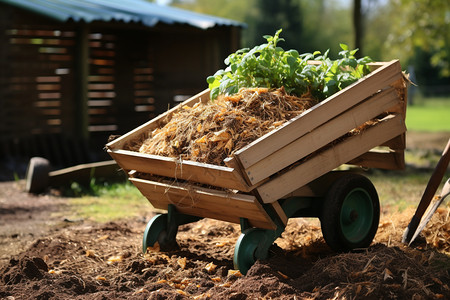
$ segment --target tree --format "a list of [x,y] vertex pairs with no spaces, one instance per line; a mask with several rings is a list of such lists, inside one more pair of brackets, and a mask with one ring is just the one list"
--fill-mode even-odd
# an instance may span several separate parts
[[354,40],[355,48],[358,48],[359,50],[357,54],[361,57],[363,56],[363,51],[362,47],[363,45],[362,41],[363,35],[363,18],[362,11],[361,0],[354,0],[353,7],[353,20],[354,36]]
[[385,50],[391,55],[406,61],[413,57],[418,49],[423,52],[430,53],[429,64],[440,69],[440,75],[446,77],[450,77],[450,20],[449,16],[450,8],[450,2],[447,0],[391,0],[389,4],[390,8],[390,21],[392,25],[391,32],[387,38]]
[[282,0],[278,1],[268,0],[256,0],[254,10],[251,10],[246,19],[249,24],[248,33],[250,46],[260,44],[265,41],[261,38],[265,35],[272,35],[279,29],[283,29],[282,37],[286,40],[280,46],[286,49],[293,49],[302,50],[302,43],[303,21],[301,7],[299,1],[293,0]]

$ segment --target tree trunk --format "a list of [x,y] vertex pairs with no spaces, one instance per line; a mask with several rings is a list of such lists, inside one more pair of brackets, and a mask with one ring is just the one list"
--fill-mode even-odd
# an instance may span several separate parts
[[363,18],[362,13],[361,0],[354,0],[353,13],[354,38],[355,48],[358,48],[359,50],[356,55],[359,57],[363,57],[363,47],[362,43],[363,33]]

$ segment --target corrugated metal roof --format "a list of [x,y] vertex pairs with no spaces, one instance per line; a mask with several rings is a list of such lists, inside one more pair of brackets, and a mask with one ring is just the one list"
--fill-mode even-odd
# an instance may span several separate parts
[[95,21],[103,21],[107,22],[111,21],[136,22],[141,23],[146,26],[153,27],[159,22],[167,24],[186,24],[203,29],[205,29],[216,26],[235,26],[242,27],[246,24],[236,21],[203,14],[148,2],[143,0],[0,0],[2,2],[34,12],[62,22],[73,20],[77,22],[83,21],[89,23]]

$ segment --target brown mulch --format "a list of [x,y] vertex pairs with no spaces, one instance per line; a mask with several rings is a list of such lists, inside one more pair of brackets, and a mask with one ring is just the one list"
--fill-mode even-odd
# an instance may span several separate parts
[[424,236],[410,248],[400,242],[401,236],[413,213],[411,209],[402,213],[386,215],[382,217],[377,235],[371,247],[348,253],[333,253],[323,241],[318,220],[290,219],[288,226],[282,236],[271,249],[271,256],[268,260],[256,262],[245,277],[234,270],[232,259],[235,243],[240,233],[239,225],[207,219],[181,226],[177,237],[179,249],[169,252],[161,252],[155,248],[145,255],[141,254],[140,245],[145,222],[134,220],[101,224],[80,224],[38,239],[27,249],[0,266],[0,298],[5,299],[267,299],[450,299],[449,207],[439,209],[423,232]]
[[184,106],[171,116],[170,120],[165,120],[165,125],[135,140],[129,142],[124,149],[150,154],[172,157],[224,166],[224,159],[231,156],[237,151],[263,135],[277,128],[287,121],[300,114],[318,102],[309,94],[298,97],[287,94],[283,87],[272,91],[265,88],[242,88],[239,93],[231,96],[219,96],[217,100],[204,103],[199,102],[192,106]]

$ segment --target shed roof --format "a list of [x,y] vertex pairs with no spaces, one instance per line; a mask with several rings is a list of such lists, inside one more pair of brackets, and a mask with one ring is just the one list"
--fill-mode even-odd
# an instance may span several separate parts
[[207,29],[216,26],[235,26],[242,27],[246,24],[232,20],[208,15],[148,2],[144,0],[0,0],[0,3],[5,3],[31,11],[62,22],[70,20],[77,22],[83,21],[87,23],[95,21],[121,21],[126,23],[133,22],[141,23],[146,26],[153,27],[159,22],[167,24],[186,24],[203,29]]

